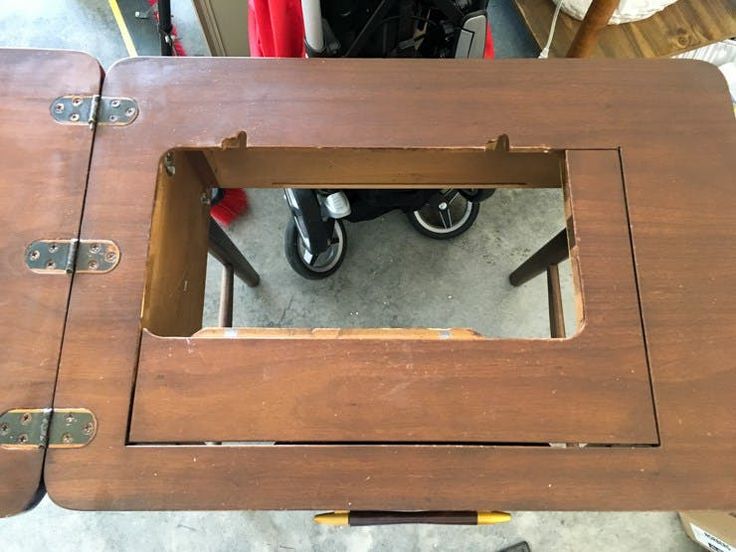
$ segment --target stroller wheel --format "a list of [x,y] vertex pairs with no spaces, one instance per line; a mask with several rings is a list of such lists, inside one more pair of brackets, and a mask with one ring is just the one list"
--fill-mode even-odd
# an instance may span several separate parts
[[465,232],[473,225],[480,211],[480,204],[469,200],[457,190],[444,190],[439,193],[420,209],[406,214],[413,227],[422,234],[435,239],[449,239],[457,236]]
[[496,190],[492,188],[486,188],[484,189],[460,189],[458,190],[467,200],[479,203],[489,198],[494,194]]
[[326,251],[316,256],[312,255],[306,247],[300,235],[295,221],[292,216],[289,221],[285,234],[285,252],[288,263],[295,272],[306,279],[323,279],[335,273],[341,265],[347,251],[347,239],[344,224],[340,219],[335,221],[331,243]]

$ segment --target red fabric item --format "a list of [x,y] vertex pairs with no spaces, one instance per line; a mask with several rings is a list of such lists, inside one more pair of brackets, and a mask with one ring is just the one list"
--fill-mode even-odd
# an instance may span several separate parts
[[301,5],[300,0],[248,0],[249,15],[248,20],[250,53],[252,57],[305,57],[304,29]]
[[[305,57],[304,32],[301,4],[299,0],[248,0],[249,15],[248,19],[250,52],[252,57]],[[490,24],[488,25],[483,58],[490,59],[494,58],[494,50]]]

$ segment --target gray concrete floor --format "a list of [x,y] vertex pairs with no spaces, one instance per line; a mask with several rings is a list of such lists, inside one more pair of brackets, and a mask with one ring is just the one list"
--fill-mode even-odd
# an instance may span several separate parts
[[[417,234],[398,212],[369,222],[348,226],[349,252],[342,268],[333,278],[322,282],[305,281],[290,271],[284,259],[282,237],[288,214],[279,191],[249,190],[251,211],[233,224],[229,232],[263,276],[262,286],[253,290],[237,283],[234,325],[301,327],[329,326],[356,327],[399,326],[471,327],[488,336],[547,336],[546,291],[543,277],[516,290],[507,283],[507,273],[562,226],[561,196],[556,190],[500,191],[483,205],[480,217],[470,232],[451,242],[435,242]],[[60,509],[46,497],[33,511],[0,521],[0,550],[219,550],[483,550],[494,551],[526,539],[534,551],[684,551],[700,549],[685,537],[674,513],[516,512],[512,521],[502,526],[480,527],[412,526],[365,528],[324,528],[311,523],[312,512],[76,512]],[[0,46],[50,47],[83,50],[97,56],[105,67],[127,55],[105,0],[28,0],[0,4]],[[497,57],[534,57],[539,52],[508,0],[489,1]],[[203,55],[206,51],[190,0],[173,0],[176,25],[190,55]],[[220,269],[216,262],[209,260],[204,325],[215,324]],[[568,334],[575,330],[569,267],[564,265],[563,276]]]
[[[280,190],[248,190],[251,211],[231,225],[230,234],[262,276],[262,284],[252,289],[237,280],[234,309],[234,326],[299,327],[468,327],[492,337],[549,337],[546,280],[542,276],[517,289],[508,284],[507,275],[530,254],[564,226],[562,195],[560,190],[500,190],[481,206],[479,218],[469,231],[453,240],[437,241],[424,237],[414,230],[401,212],[393,212],[375,220],[347,225],[348,251],[340,270],[328,279],[320,281],[305,280],[290,269],[284,256],[283,235],[289,215]],[[203,325],[216,326],[221,268],[218,262],[210,257]],[[576,326],[574,301],[569,262],[564,262],[561,269],[568,333],[573,334]]]

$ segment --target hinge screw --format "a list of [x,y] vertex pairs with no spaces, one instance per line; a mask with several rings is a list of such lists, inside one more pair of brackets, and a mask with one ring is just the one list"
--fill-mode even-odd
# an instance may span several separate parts
[[26,444],[28,441],[28,435],[26,434],[20,434],[18,437],[18,443],[21,444]]
[[7,423],[3,423],[1,424],[0,425],[0,435],[7,435],[9,431],[9,427]]
[[126,116],[130,117],[134,115],[136,111],[137,110],[133,107],[129,107],[125,112]]
[[74,97],[72,101],[72,105],[74,106],[78,106],[82,104],[82,99],[79,97]]
[[50,243],[48,246],[48,251],[51,253],[53,253],[57,251],[58,247],[59,246],[55,243]]
[[28,425],[32,419],[32,415],[30,413],[26,412],[21,417],[20,421],[22,425]]
[[117,121],[118,119],[117,115],[113,114],[111,114],[110,116],[109,114],[108,120],[113,123]]
[[116,257],[117,257],[115,252],[113,251],[108,251],[105,256],[105,259],[106,261],[111,263],[115,261]]
[[90,245],[90,250],[91,252],[96,254],[97,253],[100,251],[100,246],[98,243],[94,243]]
[[56,113],[60,113],[64,111],[64,104],[62,103],[56,103],[54,109]]
[[73,122],[74,122],[78,121],[80,117],[78,113],[74,113],[70,115],[69,120]]
[[53,260],[49,260],[46,264],[46,268],[50,270],[55,268],[56,266],[55,262]]
[[85,425],[82,431],[86,435],[91,435],[94,429],[94,424],[90,422],[90,423],[85,424]]
[[73,423],[75,420],[75,419],[74,415],[70,413],[71,414],[67,414],[67,415],[65,418],[66,423],[69,424]]
[[71,434],[69,433],[64,433],[62,436],[62,442],[65,444],[69,444],[73,442],[73,438]]
[[120,101],[119,99],[113,99],[111,102],[111,107],[115,108],[119,107],[121,102]]
[[30,252],[29,256],[30,260],[36,260],[40,257],[40,253],[38,250],[34,250]]
[[96,270],[98,267],[98,262],[94,260],[90,260],[88,264],[89,269],[94,270]]

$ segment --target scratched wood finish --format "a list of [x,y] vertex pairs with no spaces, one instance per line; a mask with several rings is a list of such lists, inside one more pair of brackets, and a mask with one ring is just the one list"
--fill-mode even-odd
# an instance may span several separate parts
[[[668,57],[704,46],[736,35],[736,0],[679,0],[664,10],[644,20],[618,25],[610,25],[601,30],[596,39],[596,44],[590,53],[591,57],[634,58]],[[540,49],[547,41],[555,6],[552,0],[514,0],[517,7]],[[581,23],[563,12],[559,15],[554,39],[550,48],[550,57],[565,57]]]
[[[13,408],[45,408],[51,406],[71,278],[65,275],[52,276],[35,274],[26,269],[24,262],[25,247],[32,241],[44,238],[76,238],[79,227],[90,149],[93,133],[85,127],[72,128],[55,123],[49,112],[52,99],[70,93],[90,94],[99,92],[101,70],[95,60],[83,54],[39,51],[0,50],[0,194],[0,227],[2,231],[0,242],[0,324],[4,335],[0,360],[0,413]],[[34,498],[39,483],[44,450],[22,451],[0,448],[0,516],[24,510]]]
[[[295,338],[274,343],[265,338],[251,343],[245,339],[160,339],[146,332],[142,338],[130,434],[131,442],[278,441],[351,441],[504,442],[515,443],[563,442],[657,444],[657,438],[633,270],[618,150],[568,151],[566,193],[575,213],[571,241],[598,244],[596,248],[573,248],[573,265],[585,287],[583,331],[574,341],[536,341],[533,346],[520,346],[518,340],[485,339],[455,343],[448,340],[383,340],[379,332],[371,339],[320,341]],[[215,424],[201,413],[220,409],[229,412]],[[504,274],[487,274],[483,277],[504,279]]]
[[[732,401],[736,393],[736,294],[736,261],[726,248],[736,230],[732,167],[736,128],[725,84],[715,68],[687,61],[533,60],[498,61],[139,59],[116,64],[106,79],[105,93],[137,97],[142,111],[135,124],[121,129],[100,128],[95,149],[82,236],[108,234],[119,240],[123,253],[119,267],[105,278],[83,274],[75,278],[56,399],[59,404],[83,404],[97,413],[101,428],[92,444],[80,450],[50,450],[46,463],[47,485],[53,500],[67,507],[117,509],[337,508],[370,509],[727,509],[735,507],[736,431]],[[559,148],[621,148],[637,277],[661,443],[659,447],[554,448],[501,446],[301,445],[247,446],[131,446],[127,443],[129,407],[136,374],[147,242],[158,154],[173,147],[212,147],[246,129],[250,145],[296,147],[477,147],[506,132],[513,144]],[[215,424],[228,412],[201,412]],[[537,342],[520,340],[518,347],[532,347]],[[607,418],[608,408],[590,414]],[[201,90],[193,107],[192,90]]]

